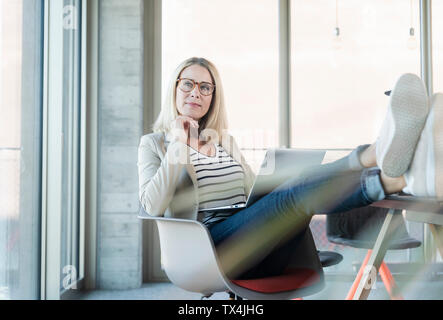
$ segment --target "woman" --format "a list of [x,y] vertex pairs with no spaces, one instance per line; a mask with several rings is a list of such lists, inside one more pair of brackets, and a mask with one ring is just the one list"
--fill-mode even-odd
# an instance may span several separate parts
[[279,274],[290,264],[291,254],[301,230],[307,227],[313,214],[330,214],[368,205],[383,198],[389,194],[397,193],[408,187],[405,177],[427,118],[429,108],[425,87],[418,77],[408,74],[401,77],[392,91],[387,119],[376,143],[358,147],[348,156],[333,163],[322,165],[298,177],[288,177],[287,181],[248,208],[221,214],[200,211],[201,209],[224,205],[244,203],[251,189],[255,176],[249,165],[245,161],[233,137],[226,133],[227,125],[222,83],[217,70],[212,63],[202,58],[192,58],[183,62],[174,72],[161,113],[154,125],[154,133],[142,137],[139,149],[139,178],[140,202],[145,212],[150,215],[199,220],[208,227],[225,272],[232,278],[249,278],[270,276]]

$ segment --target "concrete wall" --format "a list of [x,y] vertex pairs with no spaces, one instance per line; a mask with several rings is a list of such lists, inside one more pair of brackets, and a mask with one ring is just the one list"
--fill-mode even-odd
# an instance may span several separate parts
[[143,81],[143,26],[142,22],[143,12],[143,0],[99,0],[99,39],[98,120],[99,124],[98,169],[97,253],[97,288],[124,289],[140,287],[142,280],[142,231],[140,221],[136,218],[139,206],[138,195],[137,150],[140,138],[143,133],[143,97],[142,93]]

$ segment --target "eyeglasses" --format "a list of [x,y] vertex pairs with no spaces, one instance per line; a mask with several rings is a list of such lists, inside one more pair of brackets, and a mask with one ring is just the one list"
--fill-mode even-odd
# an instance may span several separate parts
[[207,96],[211,95],[214,91],[215,89],[215,85],[211,83],[205,82],[197,82],[191,79],[183,78],[181,78],[177,80],[178,84],[178,86],[182,91],[186,92],[190,92],[194,89],[197,84],[199,89],[199,90],[202,95]]

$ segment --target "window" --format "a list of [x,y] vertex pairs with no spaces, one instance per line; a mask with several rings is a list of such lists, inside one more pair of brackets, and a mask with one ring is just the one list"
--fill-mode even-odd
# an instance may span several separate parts
[[[412,1],[412,12],[410,1],[398,0],[387,2],[382,0],[368,1],[341,0],[335,1],[325,0],[321,1],[293,0],[291,4],[292,64],[292,139],[293,147],[319,148],[353,148],[360,144],[371,143],[375,140],[384,118],[388,99],[384,92],[391,89],[400,74],[411,72],[420,75],[420,55],[419,0]],[[334,31],[337,24],[340,30],[339,41],[335,41]],[[410,40],[410,26],[414,28],[415,40]]]
[[82,176],[80,150],[82,102],[80,89],[82,64],[81,52],[82,0],[65,0],[63,1],[49,1],[45,13],[45,48],[44,63],[43,126],[43,136],[42,151],[43,155],[42,172],[42,223],[43,240],[42,265],[44,269],[42,273],[42,293],[44,299],[59,299],[69,288],[77,288],[77,283],[82,276],[81,271],[82,252],[80,235],[81,231],[80,221],[82,213],[80,209],[80,180]]
[[[65,15],[63,37],[63,121],[62,129],[63,139],[62,196],[62,230],[61,235],[62,247],[60,271],[62,280],[67,276],[67,274],[78,277],[79,265],[79,232],[80,210],[79,204],[80,198],[80,114],[81,107],[80,90],[81,47],[80,42],[81,18],[81,0],[64,0],[64,13]],[[60,290],[66,289],[67,282],[60,281]],[[73,18],[68,18],[69,14]]]
[[2,62],[0,72],[0,217],[0,299],[38,299],[40,295],[40,234],[41,222],[40,218],[41,206],[41,153],[42,81],[43,1],[3,0],[0,3],[0,61]]
[[258,2],[254,0],[215,0],[210,2],[201,0],[162,0],[162,62],[163,94],[165,91],[166,85],[174,69],[184,60],[194,56],[206,58],[215,64],[221,75],[226,101],[230,133],[234,136],[247,161],[256,173],[260,165],[266,148],[276,147],[278,143],[278,25],[278,2],[271,0],[262,0]]
[[[432,45],[433,79],[433,93],[439,93],[443,92],[443,72],[441,72],[442,68],[443,61],[442,57],[443,51],[443,40],[441,36],[441,31],[443,27],[442,13],[443,7],[443,3],[440,1],[432,1],[431,13],[432,21]],[[443,258],[440,254],[438,250],[436,250],[437,257],[437,261],[442,262]]]
[[442,1],[432,1],[432,48],[433,70],[433,92],[443,92],[443,72],[441,72],[443,63],[443,40],[441,36],[443,25],[442,15],[443,5]]
[[[386,2],[382,0],[366,1],[342,0],[333,1],[327,0],[314,1],[304,0],[291,0],[291,26],[292,126],[291,138],[292,147],[305,148],[340,149],[327,153],[328,162],[343,156],[357,146],[375,141],[384,118],[389,98],[383,93],[391,89],[400,75],[408,72],[420,75],[420,37],[419,0],[408,1],[400,0]],[[326,238],[325,225],[326,216],[314,216],[311,227],[318,248],[323,250],[340,249],[331,244]],[[389,252],[387,260],[391,262],[397,261],[419,259],[422,248],[407,251]],[[408,223],[410,235],[421,240],[423,234],[421,224]],[[344,255],[355,257],[361,262],[365,254],[361,249],[351,254]],[[347,267],[347,261],[344,262],[328,271]],[[414,38],[410,34],[410,27],[414,28]],[[339,27],[339,37],[335,36],[336,27]]]

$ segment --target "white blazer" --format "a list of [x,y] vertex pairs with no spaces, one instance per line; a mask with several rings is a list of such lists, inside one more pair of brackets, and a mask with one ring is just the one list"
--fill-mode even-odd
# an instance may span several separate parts
[[[190,219],[196,220],[199,206],[197,177],[189,156],[192,148],[181,142],[172,139],[171,135],[163,133],[152,133],[141,137],[138,153],[139,195],[139,200],[144,211],[140,215],[147,214],[153,216],[162,216],[166,217]],[[229,155],[243,167],[244,177],[245,195],[248,197],[255,179],[255,174],[245,160],[233,137],[226,133],[222,138],[220,143]]]

